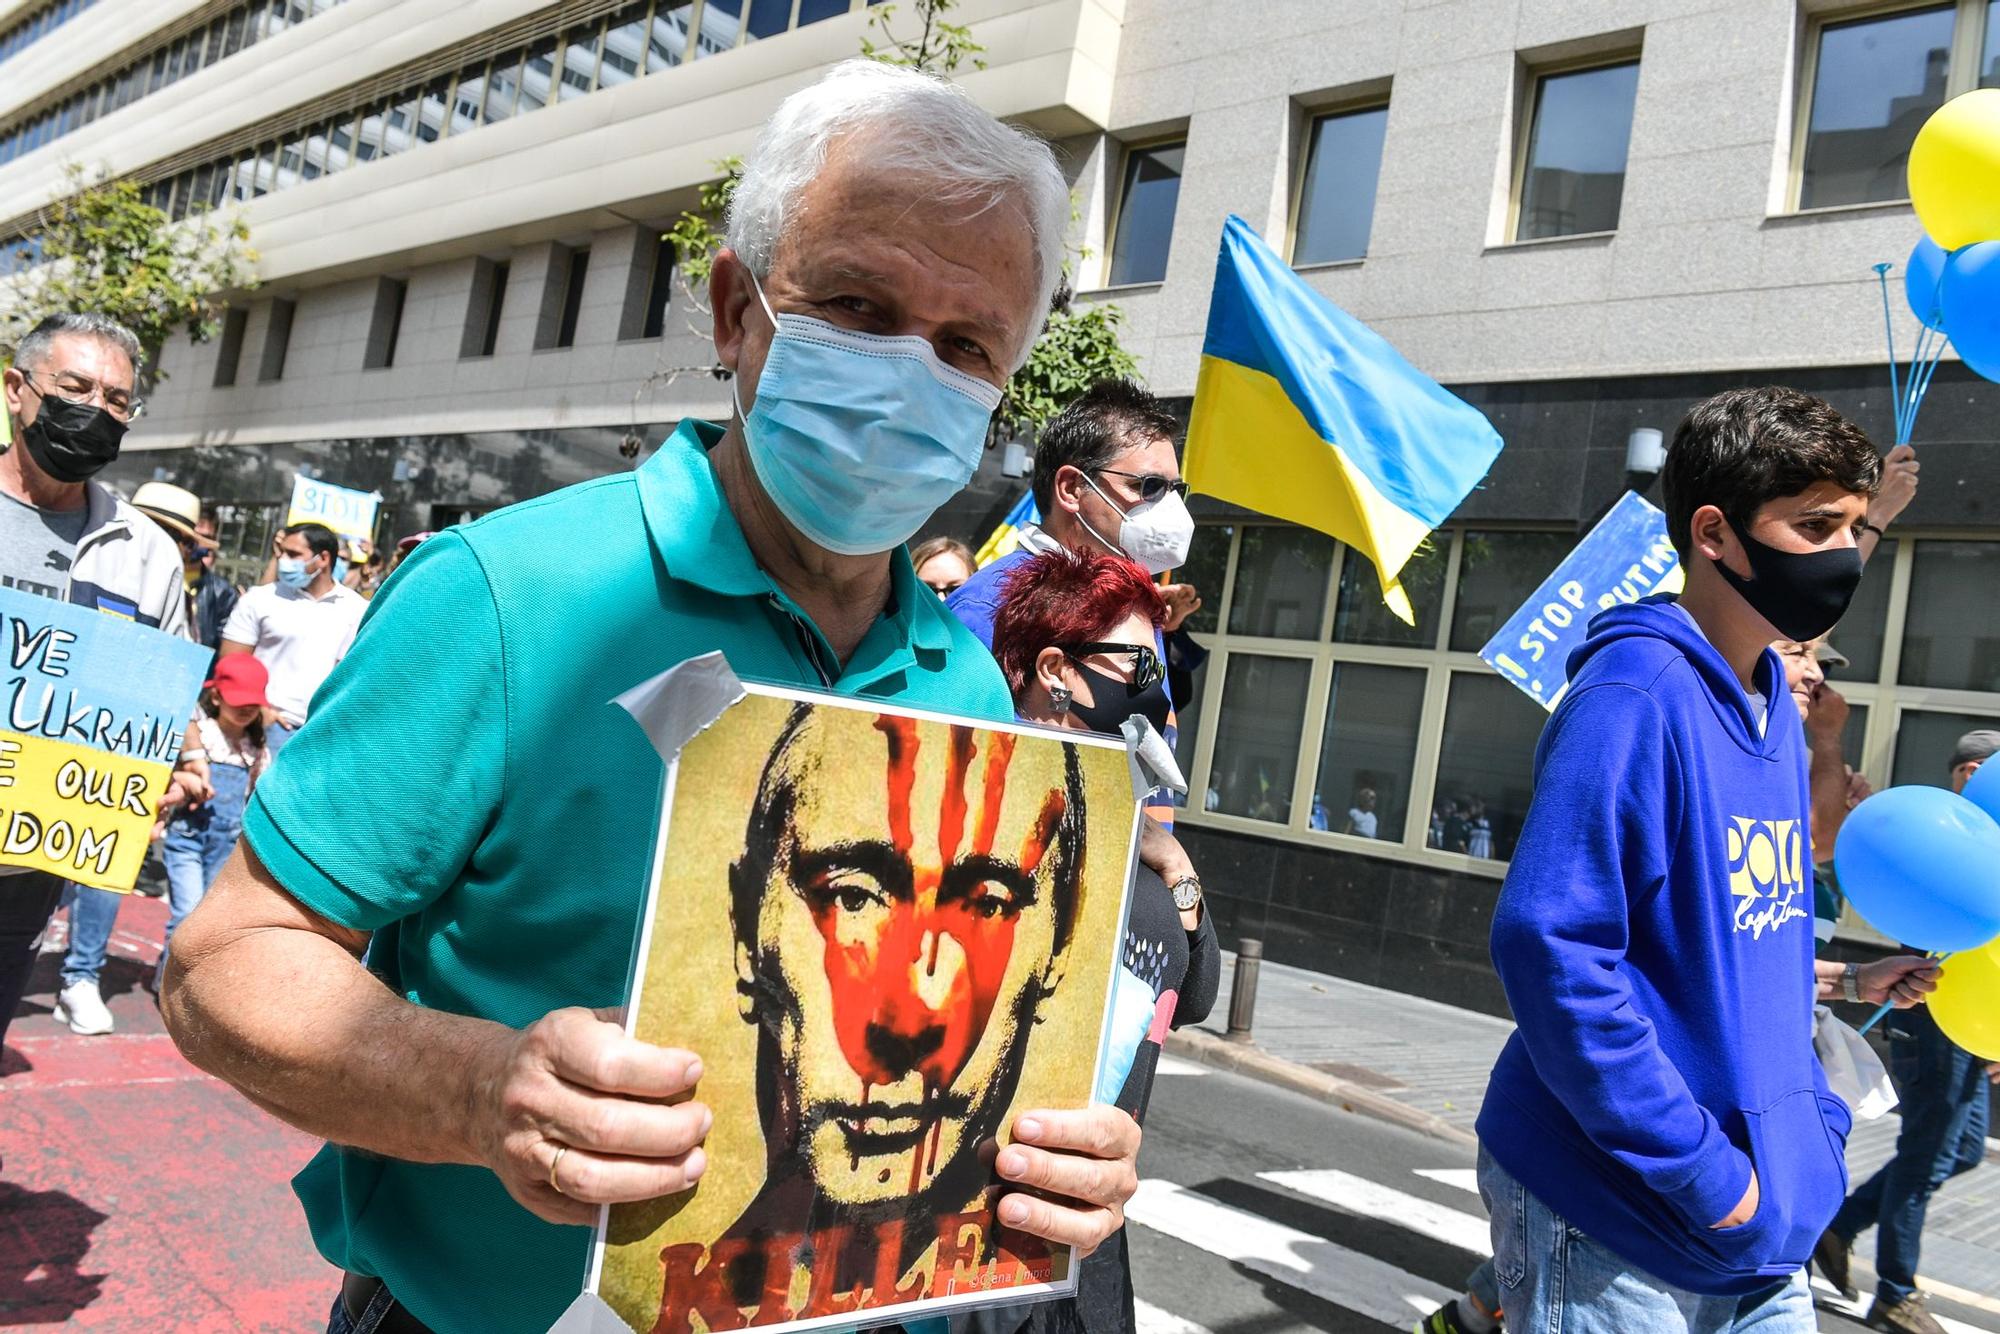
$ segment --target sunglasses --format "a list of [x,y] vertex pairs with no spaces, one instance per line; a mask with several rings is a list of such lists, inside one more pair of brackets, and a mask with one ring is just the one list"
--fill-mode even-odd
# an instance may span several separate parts
[[1134,693],[1148,688],[1164,678],[1164,669],[1156,651],[1152,646],[1117,642],[1084,642],[1054,645],[1067,657],[1080,663],[1082,658],[1093,655],[1130,658],[1130,688]]
[[1099,475],[1125,478],[1134,483],[1143,504],[1162,499],[1170,490],[1185,501],[1189,493],[1188,484],[1183,480],[1170,478],[1156,474],[1139,474],[1108,469],[1098,469]]

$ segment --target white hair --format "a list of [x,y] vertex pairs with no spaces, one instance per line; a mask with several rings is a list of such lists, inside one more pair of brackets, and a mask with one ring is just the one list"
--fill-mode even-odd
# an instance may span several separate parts
[[96,338],[112,344],[124,353],[136,371],[143,364],[143,354],[139,339],[130,329],[110,317],[93,312],[62,311],[49,315],[36,324],[19,342],[15,356],[17,362],[39,370],[45,366],[49,350],[56,338],[66,335]]
[[1065,234],[1070,216],[1068,189],[1049,146],[1031,133],[1001,123],[957,86],[935,76],[856,57],[836,65],[817,82],[785,98],[761,132],[729,205],[726,225],[728,246],[760,277],[768,275],[778,243],[794,216],[799,198],[824,165],[834,140],[865,133],[870,166],[936,183],[938,200],[975,202],[981,209],[1009,199],[1026,211],[1036,254],[1039,284],[1027,342],[1017,360],[1023,364],[1062,277]]

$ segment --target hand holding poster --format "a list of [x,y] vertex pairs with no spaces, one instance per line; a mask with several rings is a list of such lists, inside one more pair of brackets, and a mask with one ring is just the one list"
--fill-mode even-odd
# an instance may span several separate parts
[[1585,641],[1589,621],[1601,611],[1659,593],[1678,593],[1684,577],[1662,513],[1636,493],[1628,491],[1486,644],[1479,656],[1508,680],[1552,712],[1567,689],[1566,665],[1571,652]]
[[339,487],[301,475],[296,478],[291,506],[286,519],[286,526],[309,522],[322,524],[342,538],[372,541],[381,497],[377,494]]
[[1097,1079],[1136,843],[1136,802],[1123,746],[751,686],[679,750],[669,767],[655,875],[636,963],[627,1029],[644,1041],[696,1051],[704,1064],[698,1094],[714,1110],[706,1173],[690,1193],[610,1210],[600,1228],[590,1287],[627,1327],[673,1334],[745,1329],[786,1331],[891,1324],[965,1307],[1073,1292],[1076,1264],[1071,1250],[998,1225],[993,1151],[1022,1109],[1087,1106]]
[[0,863],[52,871],[80,884],[127,891],[134,884],[211,655],[205,647],[89,608],[0,588],[0,642],[6,654],[5,715],[0,720]]

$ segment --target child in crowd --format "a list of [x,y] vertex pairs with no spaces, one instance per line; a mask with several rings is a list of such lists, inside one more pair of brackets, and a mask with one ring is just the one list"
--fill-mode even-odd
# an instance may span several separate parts
[[213,791],[211,800],[181,809],[168,820],[160,849],[169,884],[169,920],[154,984],[162,977],[173,930],[199,902],[235,846],[251,791],[272,760],[263,733],[268,669],[250,653],[237,653],[220,658],[202,693],[193,734],[201,743],[195,750],[183,752],[184,758],[206,758]]

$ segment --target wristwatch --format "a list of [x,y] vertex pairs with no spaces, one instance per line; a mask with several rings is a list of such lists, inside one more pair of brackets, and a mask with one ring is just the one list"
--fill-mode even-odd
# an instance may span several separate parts
[[1850,962],[1845,965],[1841,977],[1842,994],[1847,1001],[1858,1003],[1863,1000],[1859,988],[1859,964]]
[[1196,875],[1189,873],[1181,877],[1169,887],[1176,907],[1180,911],[1185,912],[1195,909],[1201,902],[1203,896],[1200,881]]

